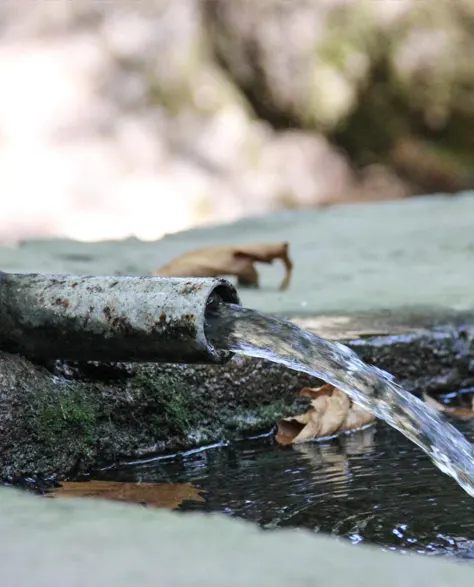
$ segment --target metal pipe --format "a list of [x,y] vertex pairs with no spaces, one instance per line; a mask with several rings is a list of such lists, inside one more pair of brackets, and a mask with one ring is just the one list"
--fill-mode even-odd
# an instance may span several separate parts
[[121,361],[173,363],[223,363],[230,359],[232,353],[217,351],[205,336],[205,323],[207,311],[216,303],[222,301],[240,304],[238,294],[230,283],[223,279],[54,275],[0,273],[0,349],[40,360],[65,359],[78,361],[93,360],[112,362]]

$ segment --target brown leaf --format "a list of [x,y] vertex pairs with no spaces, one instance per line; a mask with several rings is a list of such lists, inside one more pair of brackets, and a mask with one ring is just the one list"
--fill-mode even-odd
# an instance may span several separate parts
[[[324,385],[321,394],[315,399],[311,400],[311,416],[312,424],[311,429],[316,433],[311,437],[325,437],[330,436],[338,431],[345,419],[350,408],[350,400],[347,395],[338,389],[331,386],[333,390],[326,390]],[[304,434],[300,434],[300,440],[305,437],[310,439],[309,430]]]
[[303,388],[300,392],[300,397],[306,397],[312,399],[316,399],[322,396],[331,396],[336,388],[330,384],[325,384],[318,388],[311,388],[307,387]]
[[370,412],[364,409],[360,406],[352,402],[351,407],[347,414],[344,422],[341,427],[340,432],[346,432],[352,430],[358,429],[366,426],[370,424],[375,421],[375,416]]
[[336,387],[326,384],[319,388],[303,388],[300,393],[301,396],[311,398],[311,403],[307,412],[294,417],[280,419],[277,424],[276,441],[281,445],[295,444],[316,438],[323,438],[365,426],[375,420],[374,416],[357,405],[352,403],[348,396]]
[[278,259],[282,261],[285,268],[285,276],[279,288],[281,290],[287,289],[290,283],[293,267],[288,251],[289,243],[260,243],[235,247],[225,246],[218,246],[200,249],[188,252],[174,259],[154,272],[154,276],[181,277],[206,277],[233,276],[237,277],[239,286],[259,287],[259,277],[254,265],[257,262],[269,264]]
[[85,497],[144,504],[153,507],[175,509],[185,500],[200,502],[204,502],[203,498],[199,493],[199,489],[188,483],[179,484],[139,483],[127,483],[108,481],[88,481],[86,482],[64,482],[61,487],[47,491],[47,497],[61,497],[72,498]]
[[293,443],[295,439],[305,427],[304,423],[299,422],[297,418],[283,418],[277,421],[277,433],[275,437],[277,443],[283,446],[289,445]]
[[469,420],[474,419],[474,409],[465,407],[460,407],[450,406],[444,405],[425,393],[423,393],[423,398],[425,402],[431,406],[439,411],[443,412],[448,415],[460,419],[465,420]]

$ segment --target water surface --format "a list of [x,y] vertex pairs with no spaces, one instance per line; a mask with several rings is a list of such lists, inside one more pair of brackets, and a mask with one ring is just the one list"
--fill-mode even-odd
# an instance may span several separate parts
[[[99,473],[101,478],[126,481],[191,482],[202,489],[205,502],[201,504],[184,504],[180,509],[219,512],[254,522],[265,528],[299,527],[343,537],[355,544],[372,543],[387,549],[470,558],[474,558],[474,501],[452,480],[433,467],[428,457],[416,446],[386,424],[379,422],[369,429],[322,443],[312,442],[289,448],[279,448],[271,436],[167,459],[162,459]],[[474,424],[462,423],[461,428],[471,440],[474,436]]]

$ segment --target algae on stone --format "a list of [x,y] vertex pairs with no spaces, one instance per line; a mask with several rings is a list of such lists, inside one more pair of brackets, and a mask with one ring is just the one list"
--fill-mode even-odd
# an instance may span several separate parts
[[48,367],[35,365],[18,356],[0,353],[0,393],[4,408],[0,416],[0,475],[3,479],[29,476],[38,477],[55,475],[60,478],[85,472],[102,465],[159,453],[171,452],[225,439],[237,439],[253,433],[269,430],[279,415],[286,412],[285,405],[291,406],[300,377],[295,373],[282,373],[282,368],[268,369],[264,383],[261,377],[252,378],[252,374],[261,368],[254,362],[237,362],[230,371],[210,366],[162,365],[115,365],[57,363]]

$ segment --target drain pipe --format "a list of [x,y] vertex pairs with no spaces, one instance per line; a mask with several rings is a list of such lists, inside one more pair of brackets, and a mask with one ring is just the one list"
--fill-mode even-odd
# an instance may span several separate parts
[[77,361],[188,363],[225,363],[233,354],[216,350],[206,338],[205,325],[207,312],[221,301],[239,304],[239,298],[233,286],[225,279],[210,279],[147,277],[118,277],[0,273],[0,350],[18,353],[33,359],[45,360],[62,359]]

